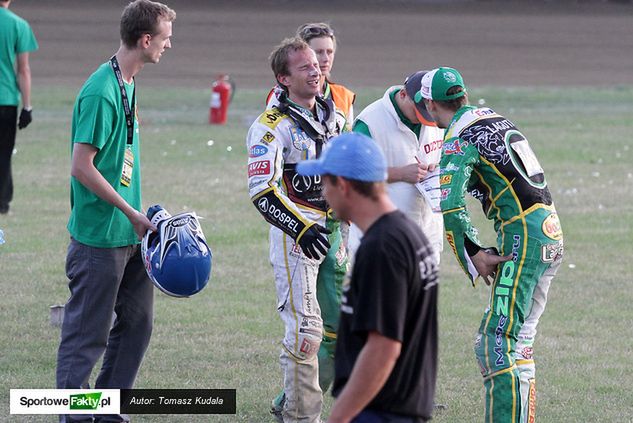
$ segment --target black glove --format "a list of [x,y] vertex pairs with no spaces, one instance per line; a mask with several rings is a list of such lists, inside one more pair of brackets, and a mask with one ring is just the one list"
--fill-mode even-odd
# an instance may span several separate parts
[[325,235],[329,234],[332,232],[319,224],[313,224],[295,241],[301,248],[304,254],[311,259],[317,259],[320,255],[325,256],[330,247],[327,237]]
[[31,123],[32,119],[32,110],[27,110],[24,108],[22,108],[19,118],[18,127],[19,129],[23,129],[25,128]]

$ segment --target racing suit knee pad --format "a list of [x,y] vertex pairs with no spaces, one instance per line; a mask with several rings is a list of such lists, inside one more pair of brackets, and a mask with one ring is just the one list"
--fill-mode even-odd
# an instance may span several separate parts
[[512,347],[498,330],[494,333],[478,333],[475,338],[474,350],[481,373],[483,377],[487,377],[514,367],[515,361],[515,357],[512,351]]
[[535,363],[533,357],[532,351],[532,347],[524,348],[518,348],[521,346],[517,343],[517,350],[513,352],[513,356],[517,367],[519,370],[521,377],[521,381],[523,385],[524,380],[529,380],[535,378]]
[[321,336],[311,333],[307,334],[300,334],[298,337],[297,342],[290,345],[284,340],[283,346],[293,360],[298,363],[304,362],[308,362],[316,358],[318,354],[321,342]]
[[284,376],[284,390],[286,397],[282,413],[284,422],[303,423],[315,423],[320,421],[319,417],[322,409],[322,391],[319,385],[319,375],[317,355],[321,338],[301,334],[296,340],[296,348],[294,343],[291,350],[287,346],[285,342],[280,357],[280,362]]

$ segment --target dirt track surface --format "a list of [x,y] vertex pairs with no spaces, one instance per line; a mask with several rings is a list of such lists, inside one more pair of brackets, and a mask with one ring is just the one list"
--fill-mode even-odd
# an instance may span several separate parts
[[[164,54],[160,65],[147,65],[140,75],[145,85],[168,84],[174,86],[207,87],[217,73],[229,73],[240,87],[263,88],[271,85],[273,78],[268,63],[268,54],[281,39],[292,34],[300,24],[309,21],[329,21],[334,28],[340,42],[333,73],[334,79],[354,88],[373,86],[380,87],[399,82],[412,71],[445,65],[459,68],[470,86],[483,85],[525,86],[530,85],[610,85],[633,84],[633,3],[625,1],[530,1],[528,5],[514,1],[435,1],[429,0],[371,1],[239,1],[165,0],[178,14],[173,30],[172,49]],[[117,0],[14,0],[10,9],[31,22],[41,48],[30,57],[35,86],[58,84],[80,86],[89,74],[118,49],[118,27],[121,12],[127,1]]]

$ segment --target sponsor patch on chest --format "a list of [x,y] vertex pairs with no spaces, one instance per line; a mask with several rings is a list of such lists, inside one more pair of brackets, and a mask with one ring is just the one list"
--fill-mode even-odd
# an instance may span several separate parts
[[312,141],[304,131],[300,127],[296,126],[291,126],[289,129],[291,139],[293,147],[300,151],[306,151],[310,148]]
[[428,154],[434,151],[438,150],[442,148],[443,140],[439,140],[431,141],[423,146],[423,149],[426,154]]
[[442,149],[443,147],[443,154],[448,155],[456,155],[463,156],[465,153],[464,148],[468,146],[468,142],[462,140],[458,138],[455,138],[444,143]]

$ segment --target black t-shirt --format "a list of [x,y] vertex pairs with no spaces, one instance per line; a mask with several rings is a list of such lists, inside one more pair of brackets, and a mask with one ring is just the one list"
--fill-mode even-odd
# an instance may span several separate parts
[[350,284],[344,287],[335,359],[335,378],[332,395],[338,396],[349,378],[360,351],[364,347],[369,332],[374,331],[402,343],[401,353],[386,383],[366,408],[428,419],[432,414],[437,368],[438,337],[437,314],[438,284],[437,268],[428,241],[418,226],[398,210],[380,217],[366,232],[357,251]]

